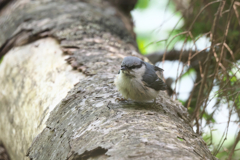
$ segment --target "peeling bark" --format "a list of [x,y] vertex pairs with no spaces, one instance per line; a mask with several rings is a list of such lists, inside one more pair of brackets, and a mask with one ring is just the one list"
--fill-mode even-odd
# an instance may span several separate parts
[[[120,96],[113,83],[114,78],[120,67],[121,62],[124,56],[133,55],[143,58],[137,52],[136,42],[127,29],[131,25],[130,20],[126,21],[127,16],[123,18],[124,14],[105,0],[83,1],[47,1],[18,1],[9,6],[7,10],[2,11],[0,18],[0,28],[2,32],[0,35],[1,55],[6,54],[0,66],[1,91],[0,96],[0,124],[1,130],[0,139],[6,147],[12,159],[54,159],[58,160],[65,159],[168,159],[214,159],[201,137],[194,133],[190,124],[187,110],[179,102],[171,100],[164,91],[158,96],[156,104],[146,103],[136,103],[131,101],[119,102],[114,100]],[[72,67],[81,72],[70,70],[68,65],[63,62],[65,56],[68,56],[67,61]],[[77,78],[79,82],[73,86]]]

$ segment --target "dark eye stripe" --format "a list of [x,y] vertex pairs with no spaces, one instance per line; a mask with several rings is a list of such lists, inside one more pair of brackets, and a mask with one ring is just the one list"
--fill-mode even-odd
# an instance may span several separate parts
[[141,65],[133,66],[129,67],[129,69],[132,69],[139,68],[143,65],[139,64]]

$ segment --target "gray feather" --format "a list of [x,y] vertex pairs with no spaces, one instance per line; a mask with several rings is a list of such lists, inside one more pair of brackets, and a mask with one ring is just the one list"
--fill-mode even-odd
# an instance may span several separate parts
[[163,79],[163,72],[164,70],[163,69],[156,66],[154,66],[154,69],[159,78]]
[[143,62],[140,58],[131,56],[127,56],[129,57],[126,57],[123,59],[122,66],[126,66],[126,67],[130,68],[134,66],[138,66],[142,64]]
[[122,66],[125,66],[129,68],[136,67],[140,68],[143,64],[146,66],[146,70],[142,78],[143,83],[147,86],[157,91],[162,90],[166,90],[166,85],[162,79],[163,77],[163,69],[160,68],[156,66],[152,65],[149,63],[143,61],[139,58],[138,57],[128,56],[123,59]]
[[143,76],[143,82],[145,82],[145,85],[158,91],[161,90],[166,90],[166,85],[162,79],[156,74],[157,71],[161,71],[162,73],[163,69],[157,67],[146,62],[143,63],[145,64],[147,69],[146,70],[145,74]]

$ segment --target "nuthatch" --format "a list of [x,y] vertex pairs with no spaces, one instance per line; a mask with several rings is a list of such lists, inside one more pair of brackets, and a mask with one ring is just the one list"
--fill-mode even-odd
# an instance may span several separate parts
[[143,61],[139,58],[131,56],[129,56],[124,58],[117,76],[114,81],[115,84],[118,90],[123,96],[125,99],[129,99],[129,98],[135,101],[141,101],[139,102],[149,101],[154,99],[154,103],[158,95],[160,90],[166,90],[166,85],[162,79],[162,75],[163,69],[160,68]]

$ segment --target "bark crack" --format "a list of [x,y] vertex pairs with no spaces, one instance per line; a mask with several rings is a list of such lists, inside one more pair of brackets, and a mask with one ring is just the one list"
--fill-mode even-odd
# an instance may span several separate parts
[[109,150],[104,148],[103,148],[99,146],[100,147],[98,147],[94,149],[89,151],[87,149],[83,154],[79,155],[74,155],[76,156],[72,159],[75,160],[87,160],[87,159],[96,157],[101,155],[105,155],[105,153]]

